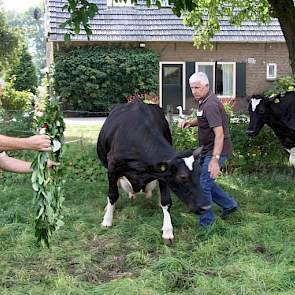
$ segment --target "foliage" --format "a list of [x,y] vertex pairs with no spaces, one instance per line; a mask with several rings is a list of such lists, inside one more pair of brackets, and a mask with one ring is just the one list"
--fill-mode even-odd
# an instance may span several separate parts
[[36,69],[34,63],[32,62],[32,58],[25,46],[20,53],[19,57],[17,58],[15,62],[11,65],[6,74],[6,80],[10,81],[15,89],[19,91],[23,91],[25,90],[30,91],[35,94],[38,83],[37,80]]
[[[35,193],[34,201],[36,206],[35,233],[38,242],[49,247],[50,240],[53,233],[63,225],[62,217],[62,206],[64,199],[63,187],[64,183],[62,176],[62,167],[57,167],[51,171],[47,167],[47,162],[49,158],[49,152],[38,152],[35,157],[32,163],[33,172],[31,177],[33,189]],[[54,161],[58,162],[61,160],[63,139],[64,139],[63,134],[65,127],[61,113],[58,98],[51,98],[46,103],[43,116],[36,116],[36,125],[40,134],[47,134],[51,137],[52,143],[52,152],[51,156]]]
[[194,150],[198,146],[197,133],[197,129],[195,128],[187,128],[183,129],[178,126],[178,122],[174,121],[173,120],[171,131],[172,131],[173,145],[176,150],[181,151],[190,150]]
[[179,17],[182,11],[184,18],[184,22],[185,24],[194,28],[194,45],[199,48],[201,47],[206,48],[211,47],[210,39],[220,30],[220,21],[228,18],[230,24],[236,26],[240,26],[243,20],[257,20],[264,23],[270,21],[270,6],[268,0],[256,1],[251,0],[243,1],[239,1],[203,0],[201,1],[193,2],[190,8],[183,7],[185,11],[179,10],[178,7],[173,9]]
[[235,123],[231,123],[229,126],[234,149],[233,153],[228,162],[229,167],[230,166],[236,167],[240,166],[251,170],[255,170],[260,167],[264,167],[270,165],[283,165],[288,163],[288,155],[279,142],[272,129],[266,126],[262,129],[257,137],[251,138],[246,136],[245,132],[248,126],[248,122],[242,120]]
[[14,11],[10,11],[6,12],[7,17],[9,26],[16,29],[21,32],[22,36],[24,39],[25,43],[29,45],[30,51],[33,57],[33,60],[36,65],[38,78],[41,79],[41,74],[40,69],[43,69],[46,65],[46,55],[45,51],[46,47],[45,37],[44,20],[43,18],[34,19],[34,12],[38,9],[44,11],[44,4],[41,0],[39,6],[30,7],[29,9],[22,13]]
[[264,91],[264,95],[271,97],[274,97],[280,94],[282,95],[286,93],[288,91],[295,91],[295,81],[294,77],[290,76],[284,76],[279,78],[272,84],[272,85],[270,89],[265,92]]
[[6,110],[21,110],[26,111],[30,109],[31,103],[33,97],[32,93],[26,90],[22,91],[15,90],[12,83],[11,82],[7,82],[4,87],[3,91],[3,95],[0,98],[1,103],[2,107]]
[[109,111],[113,104],[124,101],[126,97],[135,93],[144,93],[155,92],[157,89],[157,76],[159,64],[157,55],[150,50],[140,49],[106,48],[92,47],[84,47],[80,48],[73,48],[66,52],[59,53],[55,58],[54,85],[57,94],[63,98],[64,108],[77,110],[100,111]]
[[[247,137],[245,132],[248,124],[247,117],[243,116],[232,117],[229,125],[230,133],[233,144],[234,150],[232,155],[227,162],[227,166],[235,168],[240,167],[240,169],[254,170],[269,165],[282,165],[283,163],[287,163],[287,154],[282,147],[271,129],[267,126],[263,128],[258,136],[254,138]],[[194,149],[198,146],[197,133],[197,128],[182,129],[174,122],[172,129],[174,147],[178,150]]]
[[31,110],[27,111],[19,111],[5,110],[2,108],[0,108],[0,126],[1,134],[3,135],[21,137],[26,137],[32,135],[33,135],[32,127],[33,113]]
[[93,3],[91,3],[86,0],[69,0],[68,3],[63,6],[63,10],[67,10],[69,12],[70,16],[70,17],[66,22],[61,25],[62,28],[68,28],[70,32],[65,34],[65,41],[69,41],[71,36],[75,34],[79,34],[80,30],[80,24],[82,24],[89,40],[89,36],[90,34],[91,36],[92,32],[89,22],[90,18],[91,19],[97,14],[98,10],[97,5]]
[[9,27],[7,23],[7,20],[4,13],[1,9],[1,6],[0,8],[0,41],[1,39],[0,46],[0,72],[9,62],[13,61],[16,55],[18,50],[19,40],[19,36],[16,30]]

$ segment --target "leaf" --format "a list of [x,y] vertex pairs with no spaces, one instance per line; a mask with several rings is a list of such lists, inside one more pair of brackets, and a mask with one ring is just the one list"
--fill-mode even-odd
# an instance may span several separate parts
[[39,219],[42,214],[43,214],[44,210],[44,206],[41,206],[39,210],[39,214],[38,212],[36,219]]

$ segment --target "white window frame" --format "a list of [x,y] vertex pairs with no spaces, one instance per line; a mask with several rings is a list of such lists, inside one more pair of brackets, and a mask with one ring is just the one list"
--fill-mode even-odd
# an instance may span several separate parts
[[163,65],[169,64],[173,64],[177,65],[179,64],[183,65],[182,70],[182,85],[183,89],[182,93],[183,99],[182,97],[183,110],[187,109],[186,108],[185,94],[186,88],[186,79],[185,75],[186,71],[186,66],[185,62],[176,62],[171,61],[167,62],[160,62],[159,79],[159,95],[160,101],[159,103],[160,107],[163,107],[162,94],[163,87],[162,83]]
[[119,1],[121,2],[117,2],[114,0],[107,0],[107,6],[110,7],[133,7],[134,5],[134,3],[131,3],[131,0],[127,0],[126,4],[123,0]]
[[[218,65],[222,65],[229,64],[233,65],[233,94],[230,96],[221,95],[217,95],[219,99],[220,98],[235,98],[236,96],[236,62],[217,62]],[[195,71],[198,72],[198,65],[209,65],[213,66],[213,85],[210,84],[210,89],[214,92],[213,86],[214,84],[215,86],[215,62],[196,62],[195,65]]]
[[[269,80],[275,80],[277,77],[277,64],[275,63],[269,63],[267,64],[267,68],[266,79]],[[270,74],[270,67],[274,66],[272,67],[274,67],[274,74],[272,77]]]

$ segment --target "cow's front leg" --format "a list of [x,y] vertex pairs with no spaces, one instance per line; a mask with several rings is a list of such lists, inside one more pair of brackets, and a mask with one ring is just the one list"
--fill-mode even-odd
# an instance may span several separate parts
[[113,215],[115,203],[118,199],[119,196],[117,183],[118,179],[118,178],[115,173],[109,172],[108,173],[109,189],[108,196],[107,200],[108,200],[107,206],[105,208],[105,212],[103,220],[101,224],[102,227],[105,228],[110,228],[112,225]]
[[161,209],[162,207],[164,217],[163,222],[162,233],[163,231],[162,237],[165,243],[168,244],[172,244],[174,241],[173,228],[171,220],[170,211],[171,205],[172,207],[172,202],[169,189],[167,185],[167,184],[162,181],[159,181],[159,184],[161,196]]

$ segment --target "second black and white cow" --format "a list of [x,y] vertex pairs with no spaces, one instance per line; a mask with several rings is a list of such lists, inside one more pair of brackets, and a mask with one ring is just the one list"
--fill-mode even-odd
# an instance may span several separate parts
[[248,128],[246,132],[249,136],[256,136],[264,125],[265,124],[272,128],[274,132],[285,149],[289,152],[290,156],[289,159],[291,164],[295,167],[295,92],[291,91],[293,92],[288,92],[284,95],[279,95],[275,97],[271,98],[260,95],[253,95],[249,102],[249,108],[250,120]]
[[136,99],[130,103],[117,105],[110,113],[105,122],[100,132],[97,144],[97,150],[99,158],[108,171],[109,190],[108,195],[108,201],[102,223],[102,227],[111,227],[112,225],[114,206],[119,196],[117,183],[119,179],[123,177],[127,179],[134,192],[144,191],[147,185],[154,180],[158,180],[161,197],[161,205],[164,216],[162,231],[164,232],[162,236],[165,242],[172,242],[174,238],[170,214],[171,203],[170,188],[195,214],[200,214],[210,208],[210,204],[203,198],[199,180],[199,165],[191,153],[188,155],[178,153],[172,146],[172,139],[169,127],[162,110],[158,105],[143,103],[140,99]]

